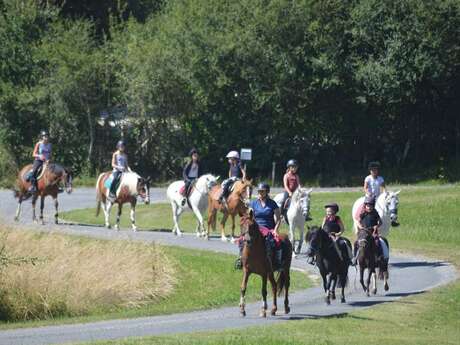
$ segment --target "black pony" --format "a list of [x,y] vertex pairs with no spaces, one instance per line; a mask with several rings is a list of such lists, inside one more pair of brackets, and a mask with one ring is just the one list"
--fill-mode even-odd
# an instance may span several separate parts
[[[370,282],[372,277],[374,281],[374,287],[373,292],[375,295],[377,291],[376,284],[376,271],[377,263],[376,256],[377,258],[378,249],[375,243],[375,239],[372,235],[372,229],[361,229],[358,231],[357,238],[358,254],[357,261],[359,265],[360,273],[360,282],[366,295],[370,297]],[[366,284],[364,284],[364,272],[367,267],[368,271],[368,275]]]
[[[323,282],[323,286],[326,293],[325,299],[327,304],[330,304],[330,300],[336,298],[335,293],[335,289],[337,282],[341,288],[341,302],[345,304],[345,298],[344,291],[348,278],[349,261],[341,259],[329,234],[321,228],[313,225],[309,230],[306,236],[306,240],[309,245],[307,252],[308,256],[316,259],[316,265],[319,269]],[[350,245],[348,240],[346,240],[348,246]]]

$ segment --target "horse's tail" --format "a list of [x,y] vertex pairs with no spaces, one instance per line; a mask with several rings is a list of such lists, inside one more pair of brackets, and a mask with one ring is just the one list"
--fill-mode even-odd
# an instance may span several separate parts
[[286,285],[286,273],[287,272],[284,271],[280,272],[276,282],[278,297],[281,296]]
[[96,184],[96,216],[98,216],[100,212],[101,205],[102,199],[102,192],[99,187],[102,177],[103,179],[104,173],[101,173],[98,178]]

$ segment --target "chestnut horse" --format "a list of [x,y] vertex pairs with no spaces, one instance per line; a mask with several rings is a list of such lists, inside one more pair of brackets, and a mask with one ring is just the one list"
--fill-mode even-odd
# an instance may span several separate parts
[[274,252],[270,260],[268,257],[265,240],[259,229],[259,227],[254,218],[253,210],[250,208],[248,214],[243,216],[241,220],[241,227],[244,244],[241,257],[243,272],[240,295],[240,312],[242,316],[246,316],[245,305],[245,296],[248,280],[251,273],[259,274],[262,279],[262,289],[263,305],[259,316],[266,317],[267,303],[267,279],[270,281],[273,295],[273,306],[271,310],[271,315],[275,315],[277,310],[277,295],[280,296],[283,291],[285,292],[284,303],[285,312],[287,315],[290,311],[288,295],[290,284],[290,269],[292,258],[292,244],[286,234],[280,234],[283,251],[282,254],[282,268],[276,281],[275,280],[272,264],[274,260]]
[[70,170],[56,163],[43,164],[42,172],[37,181],[37,191],[33,193],[28,191],[31,186],[31,182],[27,180],[27,175],[29,175],[32,169],[32,164],[27,165],[20,170],[17,177],[16,184],[16,188],[14,192],[16,198],[18,198],[18,204],[15,217],[15,221],[19,221],[21,210],[22,202],[32,196],[32,207],[33,213],[32,215],[33,221],[37,221],[35,209],[37,199],[40,197],[40,219],[42,224],[44,224],[43,214],[45,197],[49,195],[54,199],[55,211],[55,224],[58,224],[58,201],[57,197],[60,191],[60,183],[63,183],[66,189],[66,192],[70,194],[72,191],[72,174]]
[[116,221],[115,229],[119,231],[119,224],[122,211],[122,204],[129,202],[131,205],[131,211],[130,215],[133,231],[137,231],[137,227],[135,224],[135,209],[137,202],[137,196],[140,195],[145,204],[149,204],[149,187],[150,177],[145,179],[133,172],[126,172],[122,174],[116,194],[116,200],[112,203],[107,197],[109,191],[104,182],[111,176],[112,172],[106,172],[99,175],[96,185],[96,197],[97,203],[96,216],[100,214],[101,202],[103,205],[103,209],[105,217],[105,227],[111,228],[109,220],[111,208],[114,203],[118,204],[118,211]]
[[216,231],[216,225],[217,211],[220,210],[223,214],[221,222],[221,241],[227,241],[225,234],[225,224],[228,217],[230,214],[232,221],[232,234],[230,239],[233,243],[235,237],[234,233],[235,227],[235,217],[237,214],[241,217],[246,212],[252,185],[252,180],[245,180],[243,181],[236,181],[231,188],[231,192],[224,203],[220,203],[218,199],[221,192],[221,185],[216,185],[211,188],[208,197],[208,222],[207,237],[209,237],[209,230],[212,226],[212,231]]

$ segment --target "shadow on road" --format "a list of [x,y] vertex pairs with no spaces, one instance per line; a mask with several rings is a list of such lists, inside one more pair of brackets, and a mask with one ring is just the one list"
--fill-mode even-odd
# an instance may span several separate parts
[[390,263],[390,266],[403,269],[403,268],[424,267],[440,267],[449,265],[449,263],[444,261],[432,261],[434,262],[426,261],[418,261],[414,262],[402,262]]

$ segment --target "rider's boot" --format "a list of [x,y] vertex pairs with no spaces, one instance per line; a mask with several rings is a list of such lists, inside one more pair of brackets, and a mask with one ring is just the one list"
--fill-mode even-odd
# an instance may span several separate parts
[[34,176],[30,178],[31,186],[30,186],[28,191],[31,193],[35,193],[36,192],[38,188],[37,187],[37,181],[35,177]]

